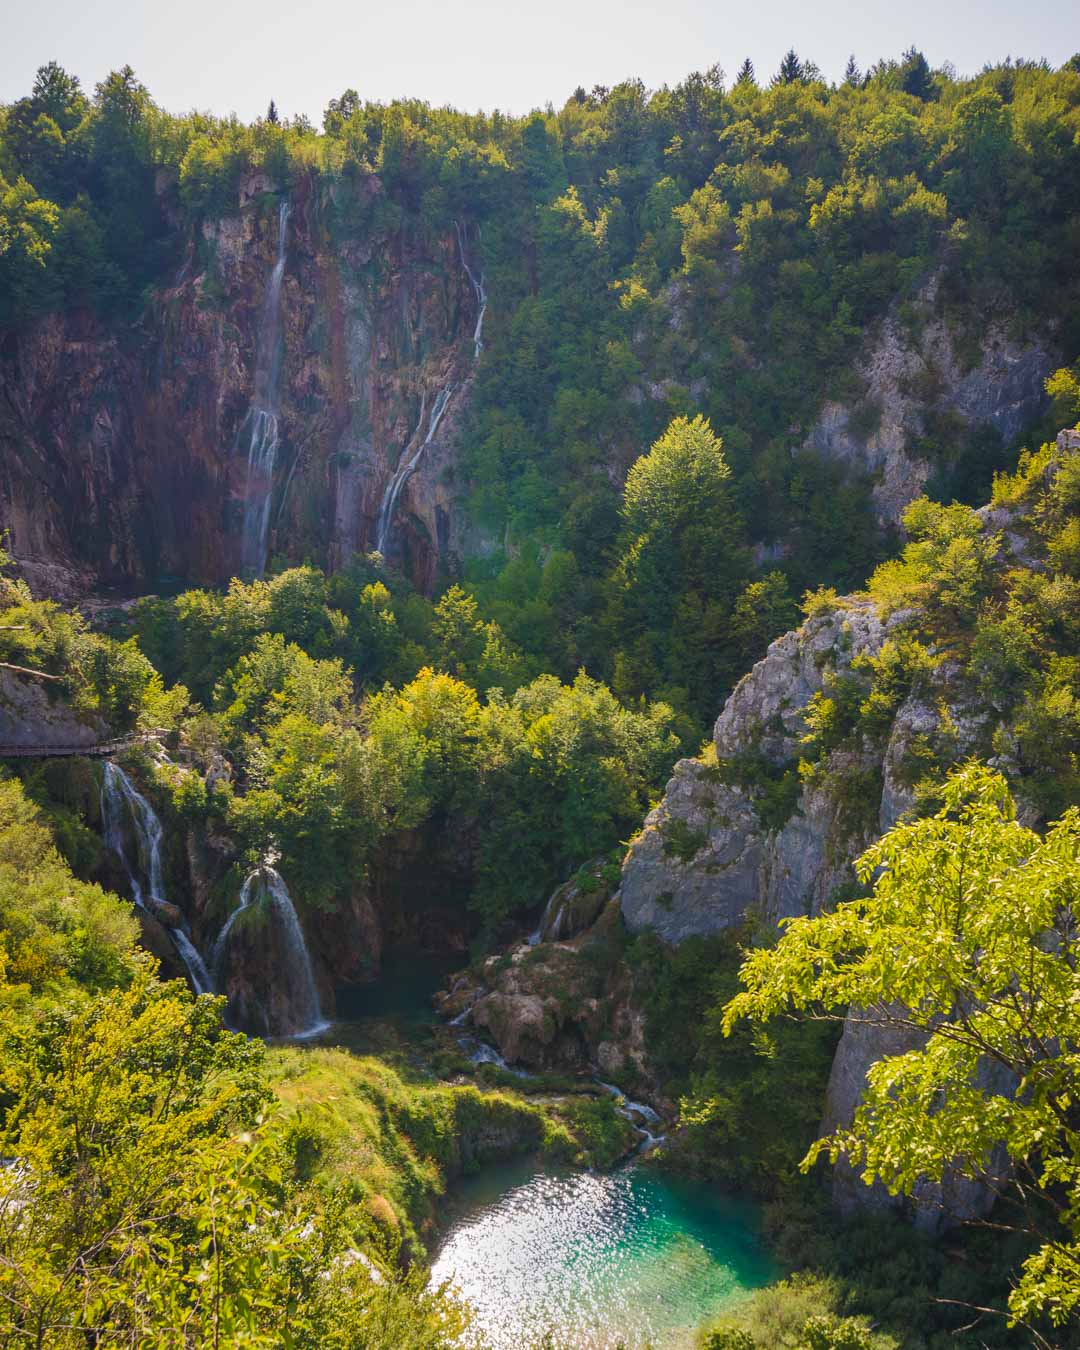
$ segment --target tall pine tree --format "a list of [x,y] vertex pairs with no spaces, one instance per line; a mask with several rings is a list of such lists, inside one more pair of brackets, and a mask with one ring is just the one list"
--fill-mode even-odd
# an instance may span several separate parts
[[773,80],[773,85],[791,84],[801,81],[804,77],[804,70],[803,65],[794,49],[790,49],[783,58],[778,71]]

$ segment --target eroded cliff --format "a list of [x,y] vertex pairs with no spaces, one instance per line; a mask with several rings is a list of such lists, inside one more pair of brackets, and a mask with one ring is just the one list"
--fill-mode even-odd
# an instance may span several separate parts
[[[111,327],[84,313],[54,314],[4,338],[0,362],[0,519],[9,532],[9,546],[37,593],[76,597],[95,584],[147,590],[169,577],[213,585],[242,571],[245,500],[249,494],[249,415],[257,404],[264,303],[280,246],[285,254],[280,293],[280,366],[276,405],[278,443],[268,500],[267,550],[332,566],[375,546],[380,507],[398,464],[417,461],[401,487],[385,548],[421,585],[429,582],[438,561],[458,549],[460,522],[448,505],[453,494],[454,444],[475,367],[481,295],[469,263],[473,237],[468,223],[431,240],[399,219],[374,176],[294,187],[285,213],[274,184],[259,175],[246,182],[237,214],[204,222],[188,240],[186,261],[171,283],[150,294],[137,324]],[[432,408],[442,398],[442,415],[432,435]]]

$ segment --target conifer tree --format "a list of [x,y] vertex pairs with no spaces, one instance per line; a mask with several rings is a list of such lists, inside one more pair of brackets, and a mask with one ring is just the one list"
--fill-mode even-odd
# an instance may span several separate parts
[[901,85],[903,91],[925,101],[933,99],[936,93],[932,72],[924,55],[912,46],[903,55],[900,71]]
[[853,53],[848,59],[844,75],[844,83],[851,87],[858,87],[861,81],[861,75]]
[[269,124],[278,125],[280,120],[275,101],[271,99],[266,116],[266,120]]
[[786,54],[782,60],[778,71],[773,80],[773,85],[791,84],[801,81],[804,77],[804,67],[793,47]]
[[748,56],[739,68],[736,79],[736,86],[752,86],[756,84],[754,65]]

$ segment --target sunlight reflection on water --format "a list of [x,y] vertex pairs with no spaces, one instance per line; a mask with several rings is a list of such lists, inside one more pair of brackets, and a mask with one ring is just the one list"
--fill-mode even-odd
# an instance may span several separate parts
[[756,1210],[747,1203],[717,1194],[704,1186],[675,1181],[635,1166],[609,1174],[545,1175],[522,1164],[489,1170],[462,1187],[453,1219],[431,1272],[434,1283],[449,1280],[477,1312],[478,1327],[497,1350],[520,1350],[548,1331],[561,1350],[612,1350],[620,1342],[635,1350],[648,1342],[660,1350],[692,1345],[698,1324],[772,1278],[776,1272],[758,1236]]

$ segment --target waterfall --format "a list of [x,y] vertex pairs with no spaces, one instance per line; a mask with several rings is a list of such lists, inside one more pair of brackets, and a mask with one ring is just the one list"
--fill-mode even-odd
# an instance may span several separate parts
[[548,900],[537,927],[529,936],[528,941],[529,946],[536,946],[545,940],[545,933],[549,926],[553,911],[557,906],[557,913],[546,940],[551,941],[559,941],[562,933],[564,916],[564,893],[565,887],[559,887]]
[[648,1127],[653,1126],[662,1127],[664,1122],[658,1113],[649,1105],[631,1100],[616,1086],[594,1077],[593,1082],[604,1091],[616,1098],[615,1112],[629,1122],[638,1132],[641,1138],[635,1153],[639,1156],[649,1153],[666,1142],[666,1134],[654,1135]]
[[461,262],[471,284],[477,301],[478,315],[473,335],[474,347],[474,362],[478,360],[483,348],[482,333],[487,304],[487,296],[482,272],[478,279],[471,269],[466,256],[463,231],[459,222],[455,220]]
[[[426,448],[434,437],[456,386],[451,383],[439,391],[432,409],[426,434],[410,457],[406,447],[384,493],[378,516],[376,538],[376,549],[385,559],[387,546],[399,498],[405,484],[416,468]],[[420,423],[412,440],[418,437],[423,426],[425,406],[422,402]]]
[[[436,397],[426,435],[410,457],[406,447],[384,493],[377,520],[376,537],[376,550],[385,558],[395,513],[402,490],[417,467],[425,449],[433,439],[455,387],[452,383],[445,386]],[[483,273],[478,277],[471,268],[466,253],[464,231],[459,221],[454,221],[461,263],[473,290],[477,306],[477,317],[473,334],[474,364],[478,361],[483,349],[483,326],[488,302]],[[421,435],[426,409],[426,397],[422,400],[420,417],[416,431],[408,444],[413,445]]]
[[325,1030],[329,1024],[323,1017],[312,964],[298,917],[285,882],[273,867],[264,864],[246,877],[241,889],[238,906],[230,916],[214,944],[211,965],[218,987],[224,989],[228,972],[228,948],[231,933],[238,918],[256,904],[266,904],[277,920],[284,947],[285,962],[284,981],[289,984],[290,1017],[297,1028],[289,1034],[296,1038],[307,1038]]
[[[160,818],[123,770],[110,759],[104,762],[101,800],[105,843],[120,859],[127,874],[136,906],[161,919],[155,910],[166,904],[161,853],[164,831]],[[201,956],[182,927],[164,924],[185,967],[191,984],[197,994],[213,993],[213,984]],[[138,855],[136,867],[128,857],[125,821],[130,823]],[[139,876],[146,879],[146,892]]]
[[280,327],[281,296],[286,260],[286,237],[290,208],[289,200],[283,199],[280,205],[277,257],[266,289],[258,337],[253,398],[238,439],[247,436],[247,472],[240,570],[248,577],[261,577],[265,567],[274,470],[279,441],[279,388],[283,354]]

